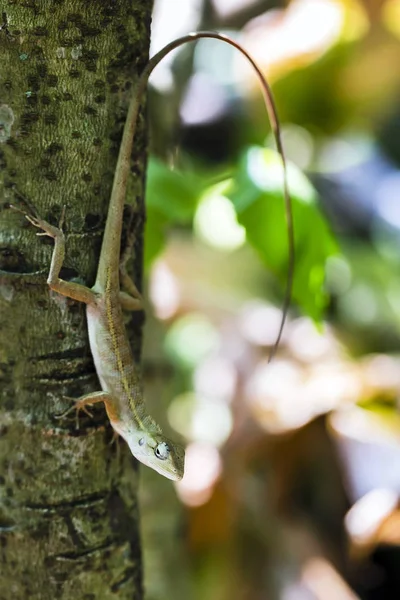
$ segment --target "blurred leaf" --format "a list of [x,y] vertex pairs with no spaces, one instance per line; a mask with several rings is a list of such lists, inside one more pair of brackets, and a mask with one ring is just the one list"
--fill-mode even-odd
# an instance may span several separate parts
[[304,127],[315,134],[320,133],[331,134],[345,127],[351,120],[355,110],[360,110],[343,90],[347,90],[342,82],[346,70],[352,59],[357,42],[336,44],[318,59],[307,66],[295,69],[282,78],[277,80],[274,86],[275,99],[283,122],[290,122]]
[[175,321],[168,331],[166,339],[166,349],[173,360],[182,366],[189,369],[193,368],[213,350],[218,347],[219,337],[217,332],[209,319],[200,314],[194,313],[189,313]]
[[145,269],[147,270],[155,258],[162,250],[165,244],[165,232],[169,223],[189,223],[193,217],[199,198],[203,191],[204,187],[199,177],[190,171],[182,173],[176,170],[172,170],[158,159],[150,157],[147,173],[146,202],[145,252],[144,259]]
[[146,190],[147,206],[156,209],[170,221],[175,222],[188,222],[193,216],[200,195],[203,191],[204,187],[199,178],[191,171],[183,173],[176,170],[172,170],[166,165],[157,159],[153,157],[150,158],[147,173],[147,186]]
[[144,240],[144,265],[145,271],[147,271],[156,257],[160,254],[165,244],[165,232],[167,221],[166,217],[159,211],[150,207],[146,208],[146,218]]
[[[351,271],[350,285],[338,297],[336,306],[338,319],[342,326],[346,336],[347,342],[351,347],[353,352],[364,353],[373,351],[390,352],[397,352],[399,346],[400,332],[400,306],[399,302],[400,288],[398,272],[399,268],[397,261],[389,261],[382,256],[382,236],[379,240],[378,248],[371,246],[371,242],[360,241],[353,236],[342,242],[343,251]],[[391,243],[388,231],[382,230],[378,236],[386,235],[387,243]],[[373,235],[377,236],[379,230],[377,225]]]
[[[252,146],[245,153],[226,196],[230,198],[236,210],[239,223],[245,227],[247,240],[257,251],[263,261],[282,281],[286,280],[288,268],[288,248],[282,186],[282,169],[279,157],[270,150]],[[324,288],[325,264],[328,257],[338,252],[337,245],[316,203],[316,192],[306,177],[294,165],[289,165],[288,170],[289,186],[292,200],[295,234],[295,269],[293,291],[293,297],[299,304],[304,312],[315,320],[320,320],[328,299]]]
[[[239,223],[246,228],[246,239],[256,249],[263,261],[282,281],[286,280],[288,268],[288,254],[287,235],[282,190],[282,171],[280,160],[274,152],[263,148],[251,147],[245,153],[225,194],[233,203]],[[327,303],[327,295],[324,289],[325,267],[326,258],[337,252],[337,246],[316,204],[316,192],[304,175],[295,166],[289,165],[289,184],[293,205],[296,244],[296,257],[293,296],[304,312],[317,321],[321,319],[322,313]],[[153,157],[149,163],[147,190],[147,217],[145,237],[145,266],[146,270],[165,245],[165,230],[169,224],[190,222],[205,186],[193,172],[183,174],[171,169]]]

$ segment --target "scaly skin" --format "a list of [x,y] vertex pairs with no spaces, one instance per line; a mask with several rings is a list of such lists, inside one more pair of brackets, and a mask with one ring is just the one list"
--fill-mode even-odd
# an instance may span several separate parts
[[[160,428],[146,412],[141,385],[124,325],[122,309],[136,310],[141,308],[141,298],[132,280],[121,270],[120,253],[122,222],[131,155],[139,107],[150,75],[155,66],[171,51],[181,45],[202,38],[218,39],[238,49],[252,65],[260,80],[277,147],[282,160],[284,176],[284,193],[288,230],[289,252],[289,269],[287,290],[280,329],[273,353],[279,343],[291,294],[294,264],[294,240],[291,205],[287,182],[285,159],[282,146],[278,119],[271,91],[261,72],[253,60],[239,44],[223,35],[212,32],[197,32],[180,38],[169,44],[152,58],[143,71],[130,104],[122,138],[112,191],[95,285],[91,288],[74,283],[61,280],[59,276],[65,253],[65,241],[61,225],[57,228],[43,220],[27,215],[28,220],[43,232],[37,235],[47,235],[55,239],[55,244],[47,283],[52,290],[87,304],[87,315],[90,346],[102,391],[84,395],[76,401],[75,406],[78,410],[96,402],[104,402],[109,419],[115,431],[125,439],[133,455],[140,461],[169,479],[180,480],[184,473],[184,448],[164,437]],[[120,270],[123,275],[123,285],[130,293],[120,291]]]
[[[168,478],[178,480],[182,478],[184,470],[184,449],[179,445],[167,439],[162,433],[160,428],[146,412],[141,386],[124,325],[119,293],[111,286],[112,278],[109,272],[104,293],[99,295],[96,304],[89,304],[87,308],[88,331],[92,354],[102,389],[108,393],[110,397],[104,400],[109,419],[115,431],[125,439],[136,458]],[[162,449],[166,450],[167,456],[156,456]]]

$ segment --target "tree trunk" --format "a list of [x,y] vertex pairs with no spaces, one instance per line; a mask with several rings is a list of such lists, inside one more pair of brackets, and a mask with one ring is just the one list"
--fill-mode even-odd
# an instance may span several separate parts
[[[2,2],[0,41],[0,439],[0,600],[109,599],[142,598],[140,546],[138,532],[136,463],[122,441],[110,446],[112,435],[103,407],[93,409],[94,419],[81,415],[77,430],[74,415],[59,420],[55,417],[72,404],[69,398],[100,389],[89,350],[84,306],[49,291],[46,282],[53,244],[49,238],[35,236],[36,232],[20,214],[7,208],[9,203],[25,208],[56,224],[65,204],[66,264],[60,275],[65,279],[77,278],[91,287],[94,280],[118,148],[132,84],[148,58],[151,3],[146,0],[119,0],[115,2],[85,2],[38,0],[31,2]],[[146,151],[145,135],[142,118],[133,155],[134,175],[135,245],[134,278],[140,281],[143,214],[143,186]],[[136,359],[140,352],[140,321],[131,326]]]

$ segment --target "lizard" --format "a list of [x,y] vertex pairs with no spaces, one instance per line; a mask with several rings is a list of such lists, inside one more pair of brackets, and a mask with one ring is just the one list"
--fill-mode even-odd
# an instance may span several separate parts
[[142,299],[135,284],[122,267],[120,252],[123,216],[130,165],[130,161],[139,110],[149,77],[153,70],[168,53],[183,44],[203,38],[214,38],[233,46],[247,59],[255,70],[261,83],[264,98],[283,168],[283,183],[289,246],[289,274],[281,323],[273,353],[279,344],[290,300],[294,265],[294,236],[291,203],[288,187],[285,157],[282,144],[278,117],[271,90],[263,74],[252,58],[242,46],[231,38],[216,32],[200,31],[183,36],[169,43],[149,60],[139,78],[130,102],[121,140],[95,282],[91,288],[76,282],[62,280],[59,276],[65,258],[65,237],[62,229],[65,207],[58,228],[36,216],[24,213],[30,223],[41,230],[37,235],[47,235],[55,240],[47,282],[50,289],[67,297],[86,304],[87,320],[90,347],[99,381],[101,385],[101,391],[91,392],[78,398],[72,408],[86,410],[87,405],[103,402],[110,422],[115,432],[126,441],[133,455],[140,461],[171,480],[179,481],[184,475],[184,448],[164,436],[160,427],[146,411],[140,379],[130,346],[123,318],[123,310],[137,310],[142,308]]

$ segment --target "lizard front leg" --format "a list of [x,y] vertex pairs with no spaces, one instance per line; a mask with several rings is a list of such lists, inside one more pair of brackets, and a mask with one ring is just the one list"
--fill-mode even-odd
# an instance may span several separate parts
[[89,304],[94,304],[96,301],[96,296],[94,292],[87,287],[78,283],[65,281],[59,278],[59,274],[64,261],[65,253],[65,238],[62,229],[62,224],[64,216],[64,209],[58,228],[49,224],[45,220],[25,214],[26,219],[35,226],[43,231],[43,233],[38,233],[39,236],[46,235],[54,239],[54,247],[47,282],[51,289],[67,297]]
[[92,405],[99,402],[103,402],[107,405],[107,404],[111,404],[112,400],[111,396],[106,392],[101,391],[97,392],[91,392],[82,396],[77,399],[73,399],[75,404],[69,408],[61,414],[56,416],[57,419],[62,419],[70,413],[76,409],[76,422],[77,430],[79,427],[78,416],[80,410],[83,410],[86,414],[92,418],[93,416],[86,408],[87,405]]

